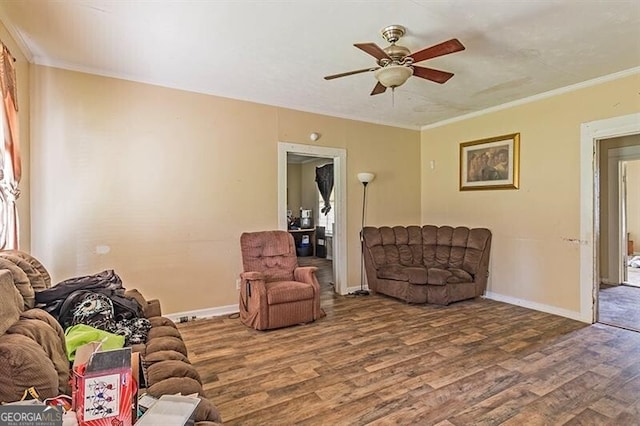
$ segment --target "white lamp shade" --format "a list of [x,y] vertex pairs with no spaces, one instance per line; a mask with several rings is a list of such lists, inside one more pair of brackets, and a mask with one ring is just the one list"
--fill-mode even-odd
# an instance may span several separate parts
[[388,87],[394,88],[400,86],[405,83],[408,78],[413,74],[413,69],[409,67],[405,66],[397,65],[389,65],[379,69],[375,71],[375,77],[383,86]]
[[358,180],[362,183],[368,183],[372,181],[375,177],[375,174],[367,172],[363,172],[357,174]]

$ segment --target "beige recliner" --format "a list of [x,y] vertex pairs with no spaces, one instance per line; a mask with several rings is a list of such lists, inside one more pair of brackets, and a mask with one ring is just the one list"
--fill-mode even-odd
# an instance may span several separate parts
[[244,272],[240,274],[241,282],[239,306],[241,320],[245,325],[259,330],[274,329],[314,321],[322,316],[320,305],[320,287],[315,275],[317,268],[312,266],[306,267],[298,267],[295,247],[293,238],[287,231],[261,231],[241,234],[241,248]]

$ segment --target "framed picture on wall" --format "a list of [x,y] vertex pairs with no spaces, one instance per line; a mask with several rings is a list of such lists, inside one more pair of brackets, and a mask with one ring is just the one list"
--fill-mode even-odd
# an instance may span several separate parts
[[504,189],[519,189],[519,153],[520,133],[511,134],[462,143],[460,145],[459,168],[459,187],[460,191],[473,190]]

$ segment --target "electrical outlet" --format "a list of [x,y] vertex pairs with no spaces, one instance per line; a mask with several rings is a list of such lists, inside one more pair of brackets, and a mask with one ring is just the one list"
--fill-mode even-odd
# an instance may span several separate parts
[[240,290],[241,283],[241,279],[239,278],[237,278],[236,281],[236,290]]

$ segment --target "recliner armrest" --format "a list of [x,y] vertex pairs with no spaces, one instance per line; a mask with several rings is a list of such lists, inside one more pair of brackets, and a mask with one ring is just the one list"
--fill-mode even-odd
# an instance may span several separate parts
[[240,276],[242,280],[257,281],[261,280],[264,281],[265,279],[264,274],[260,272],[254,271],[250,271],[248,272],[241,272]]
[[294,279],[297,281],[312,284],[314,283],[315,274],[318,268],[314,266],[306,266],[302,267],[297,267],[294,271]]

